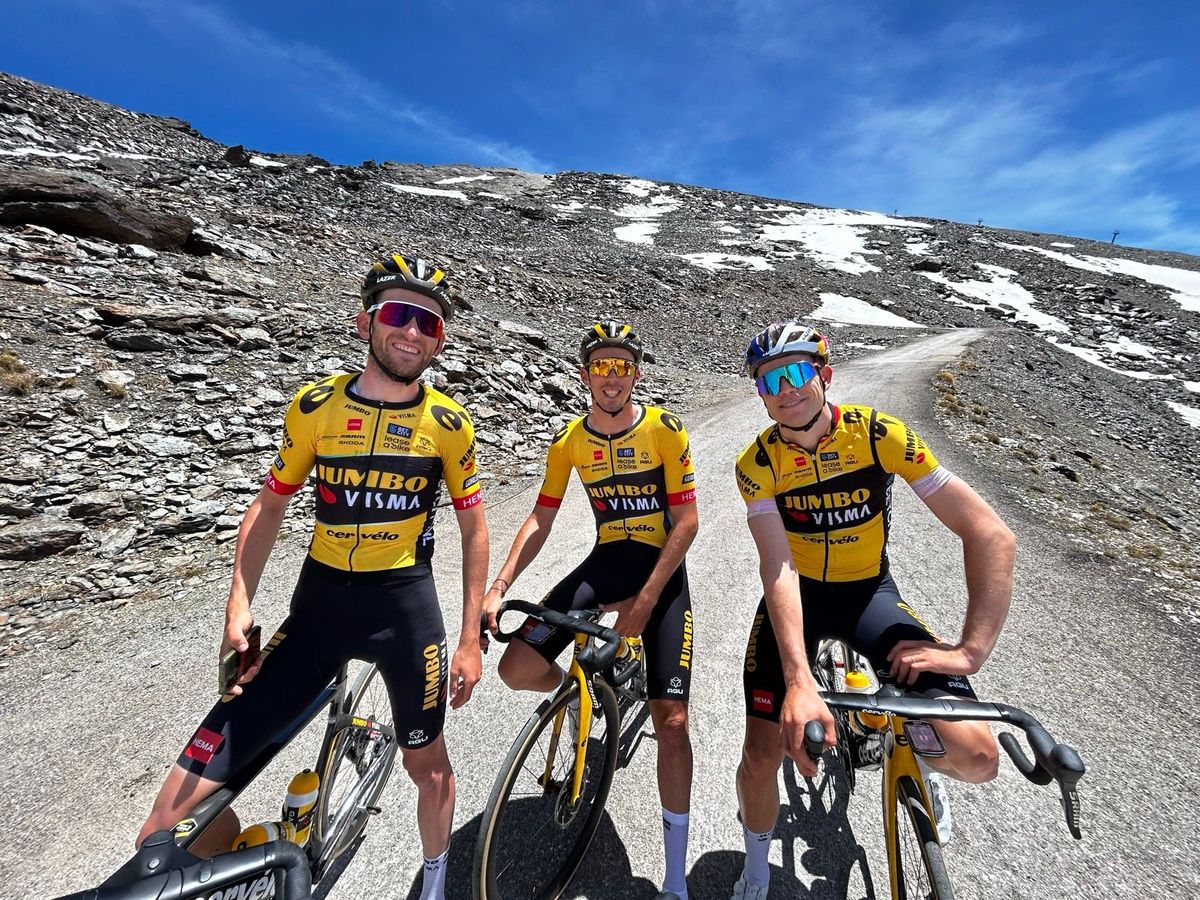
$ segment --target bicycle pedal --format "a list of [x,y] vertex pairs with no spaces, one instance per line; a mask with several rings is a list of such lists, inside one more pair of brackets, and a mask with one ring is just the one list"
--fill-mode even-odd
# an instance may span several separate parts
[[370,815],[376,815],[382,812],[381,807],[373,806],[366,806],[365,811]]

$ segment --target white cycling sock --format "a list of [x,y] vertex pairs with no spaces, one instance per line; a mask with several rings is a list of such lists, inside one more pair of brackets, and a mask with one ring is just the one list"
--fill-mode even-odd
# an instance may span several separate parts
[[444,900],[445,885],[449,848],[440,855],[433,859],[425,858],[424,862],[422,888],[419,900]]
[[769,884],[770,876],[770,868],[768,859],[773,829],[763,833],[751,832],[743,823],[743,833],[746,851],[745,861],[742,876],[748,884],[763,885]]
[[664,835],[666,873],[662,888],[662,892],[674,892],[683,900],[687,900],[686,871],[686,864],[689,818],[689,813],[675,813],[663,807],[662,812]]

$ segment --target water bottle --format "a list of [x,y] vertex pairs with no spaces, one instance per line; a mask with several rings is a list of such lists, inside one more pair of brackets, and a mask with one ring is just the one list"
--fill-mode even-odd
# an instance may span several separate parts
[[231,850],[235,851],[264,844],[279,839],[294,841],[296,836],[295,826],[290,822],[281,822],[265,821],[250,826],[242,831],[233,842]]
[[316,772],[310,769],[304,769],[291,779],[282,812],[283,822],[293,825],[294,835],[290,839],[303,846],[308,839],[319,791],[319,777]]
[[[885,725],[887,720],[885,714],[857,711],[851,711],[849,718],[850,726],[854,732],[860,735],[869,734]],[[845,680],[845,688],[847,692],[865,694],[874,694],[868,673],[858,670],[853,670],[846,673]]]

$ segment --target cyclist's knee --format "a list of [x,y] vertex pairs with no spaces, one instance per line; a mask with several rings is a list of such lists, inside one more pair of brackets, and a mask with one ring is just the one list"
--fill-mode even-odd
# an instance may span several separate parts
[[502,681],[510,688],[516,690],[537,689],[545,678],[550,665],[540,655],[523,644],[514,641],[506,650],[498,665],[498,673]]
[[960,780],[972,783],[982,783],[990,781],[997,776],[999,767],[999,756],[997,744],[987,727],[978,727],[977,723],[963,724],[967,726],[956,731],[951,740],[946,742],[947,748],[946,764],[953,776]]
[[408,750],[403,752],[403,765],[410,778],[419,790],[439,791],[453,776],[452,768],[443,741],[439,738],[433,745],[417,750]]
[[687,703],[675,701],[652,701],[651,706],[655,728],[656,737],[661,746],[683,748],[690,744]]
[[752,781],[767,780],[773,781],[783,760],[783,751],[780,742],[778,726],[764,720],[748,719],[745,739],[743,744],[740,768],[744,776]]

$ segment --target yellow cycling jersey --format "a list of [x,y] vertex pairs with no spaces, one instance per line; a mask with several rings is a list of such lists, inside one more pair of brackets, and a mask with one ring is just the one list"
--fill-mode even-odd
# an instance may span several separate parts
[[797,570],[803,577],[825,581],[852,581],[880,575],[887,569],[886,549],[891,515],[891,486],[897,473],[922,493],[921,479],[926,493],[939,485],[946,470],[939,470],[939,464],[923,440],[902,421],[869,407],[852,405],[831,406],[834,422],[814,453],[784,440],[776,424],[765,430],[740,454],[735,466],[736,478],[750,515],[777,510],[782,519]]
[[558,508],[565,494],[572,469],[576,470],[587,494],[596,522],[598,544],[630,539],[662,548],[671,527],[670,507],[695,502],[695,476],[688,438],[680,418],[658,407],[643,407],[636,423],[629,430],[613,435],[599,434],[587,425],[586,416],[574,420],[555,434],[547,455],[545,476],[537,501],[539,505]]
[[443,394],[422,384],[417,399],[408,403],[390,403],[365,399],[352,392],[358,373],[334,375],[299,390],[286,413],[281,447],[265,482],[269,489],[284,496],[298,491],[316,468],[315,526],[309,554],[318,561],[346,571],[374,571],[404,568],[429,561],[434,547],[433,516],[444,480],[456,510],[482,503],[476,468],[474,430],[469,416],[461,406]]

